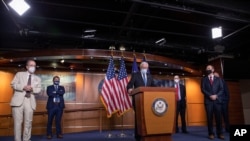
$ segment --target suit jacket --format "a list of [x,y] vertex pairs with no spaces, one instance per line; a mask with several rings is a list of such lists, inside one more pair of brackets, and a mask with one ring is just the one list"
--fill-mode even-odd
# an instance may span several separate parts
[[[186,104],[186,89],[184,85],[179,83],[179,87],[180,91],[181,99],[182,100],[178,101],[184,104]],[[175,83],[173,83],[173,85],[171,87],[175,88]]]
[[[144,82],[142,77],[141,72],[136,72],[138,73],[133,73],[129,82],[128,81],[127,89],[141,87],[141,86],[145,86]],[[147,84],[146,86],[156,86],[156,84],[155,84],[153,79],[151,75],[147,73]]]
[[[28,82],[29,72],[17,72],[13,79],[11,83],[11,87],[13,88],[14,92],[14,93],[11,100],[10,105],[13,106],[21,106],[23,102],[25,97],[26,91],[23,90],[24,86],[26,86]],[[36,102],[34,94],[37,94],[41,92],[41,79],[37,76],[34,74],[32,74],[31,77],[31,85],[33,89],[33,92],[31,92],[31,96],[30,98],[31,102],[31,106],[34,111],[36,108]]]
[[54,103],[53,98],[57,96],[58,95],[60,99],[60,104],[59,102],[58,106],[63,109],[64,108],[65,108],[64,100],[63,96],[65,93],[65,89],[64,87],[59,85],[58,88],[57,92],[54,85],[51,85],[47,87],[47,93],[48,97],[46,109],[48,109],[53,108],[55,104]]
[[204,100],[205,104],[208,104],[213,102],[214,101],[210,99],[210,96],[214,94],[218,96],[217,97],[216,102],[218,103],[222,103],[223,97],[223,93],[224,89],[223,84],[220,78],[215,76],[214,77],[212,86],[210,83],[208,76],[205,77],[203,77],[201,81],[201,90],[204,95]]
[[230,95],[229,90],[227,84],[224,79],[222,79],[223,87],[224,87],[223,100],[224,103],[228,103],[230,98]]

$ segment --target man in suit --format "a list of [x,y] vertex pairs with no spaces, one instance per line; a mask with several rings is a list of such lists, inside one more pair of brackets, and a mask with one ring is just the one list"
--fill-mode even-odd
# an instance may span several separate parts
[[178,118],[179,114],[180,114],[182,126],[182,132],[184,133],[188,133],[186,127],[186,122],[185,118],[186,112],[186,89],[184,85],[180,83],[180,79],[178,75],[175,75],[174,78],[174,83],[173,88],[174,86],[177,90],[176,101],[177,99],[176,106],[176,133],[180,132],[179,131],[178,124]]
[[[143,87],[157,86],[156,85],[152,77],[149,73],[147,73],[149,66],[150,65],[146,62],[141,62],[140,67],[140,72],[133,73],[129,82],[128,81],[127,89],[129,94],[131,94],[134,88]],[[135,137],[138,141],[140,138],[137,131],[137,124],[136,119],[137,115],[135,113]],[[136,98],[132,97],[132,102],[134,109],[136,109],[135,104],[135,99]]]
[[216,133],[218,138],[223,139],[224,139],[224,136],[222,132],[221,112],[222,105],[223,99],[223,93],[224,89],[223,84],[220,78],[216,77],[213,73],[214,71],[214,67],[211,65],[207,65],[206,68],[206,72],[207,76],[203,77],[201,81],[201,90],[204,95],[204,101],[207,119],[207,123],[209,139],[214,139],[213,124],[213,116],[215,116],[216,128]]
[[229,103],[229,99],[230,95],[228,87],[224,79],[222,78],[220,76],[217,72],[214,72],[214,75],[217,77],[219,77],[221,78],[224,88],[223,98],[222,102],[223,100],[222,107],[222,116],[224,121],[225,131],[228,132],[229,132],[229,125],[230,127],[229,120],[228,107]]
[[48,115],[47,132],[47,138],[50,139],[52,138],[52,126],[53,120],[55,117],[56,131],[57,138],[63,138],[61,126],[61,121],[63,113],[63,109],[65,108],[64,100],[63,96],[65,92],[65,90],[64,86],[58,85],[60,84],[60,80],[59,76],[54,76],[53,79],[53,85],[48,86],[47,89],[48,100],[47,101],[47,105],[46,107],[48,111]]
[[[11,87],[13,88],[14,92],[10,104],[12,108],[12,112],[14,123],[14,140],[17,141],[30,141],[31,137],[32,122],[33,118],[33,113],[36,108],[36,100],[34,95],[40,93],[41,89],[41,80],[38,76],[34,74],[36,69],[36,62],[33,60],[28,60],[26,63],[26,67],[27,71],[23,72],[17,72],[13,79],[11,83]],[[21,132],[22,134],[22,122],[24,126],[23,131],[23,138],[21,134]]]

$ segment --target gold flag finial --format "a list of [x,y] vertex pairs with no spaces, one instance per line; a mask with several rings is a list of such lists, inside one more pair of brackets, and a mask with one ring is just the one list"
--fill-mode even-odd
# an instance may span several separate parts
[[115,50],[115,46],[110,46],[109,48],[111,51],[111,56],[113,56],[113,51]]

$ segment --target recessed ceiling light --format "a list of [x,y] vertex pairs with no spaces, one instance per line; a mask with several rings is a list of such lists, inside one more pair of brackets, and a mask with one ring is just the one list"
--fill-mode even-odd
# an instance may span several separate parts
[[26,2],[23,0],[12,0],[8,5],[13,9],[21,16],[29,9],[30,9],[30,5]]

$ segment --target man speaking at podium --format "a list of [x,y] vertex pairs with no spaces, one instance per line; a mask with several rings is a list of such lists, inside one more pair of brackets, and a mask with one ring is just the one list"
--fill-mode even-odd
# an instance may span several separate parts
[[[140,68],[140,72],[134,73],[133,73],[129,82],[128,81],[127,89],[129,94],[131,94],[133,89],[135,88],[142,87],[152,87],[156,86],[151,75],[148,73],[147,73],[149,66],[149,64],[147,62],[143,61],[142,63],[141,61]],[[139,139],[139,136],[137,130],[136,113],[135,115],[135,131],[134,135],[136,139]],[[135,99],[136,98],[132,97],[132,102],[134,109],[136,109],[135,106]]]

